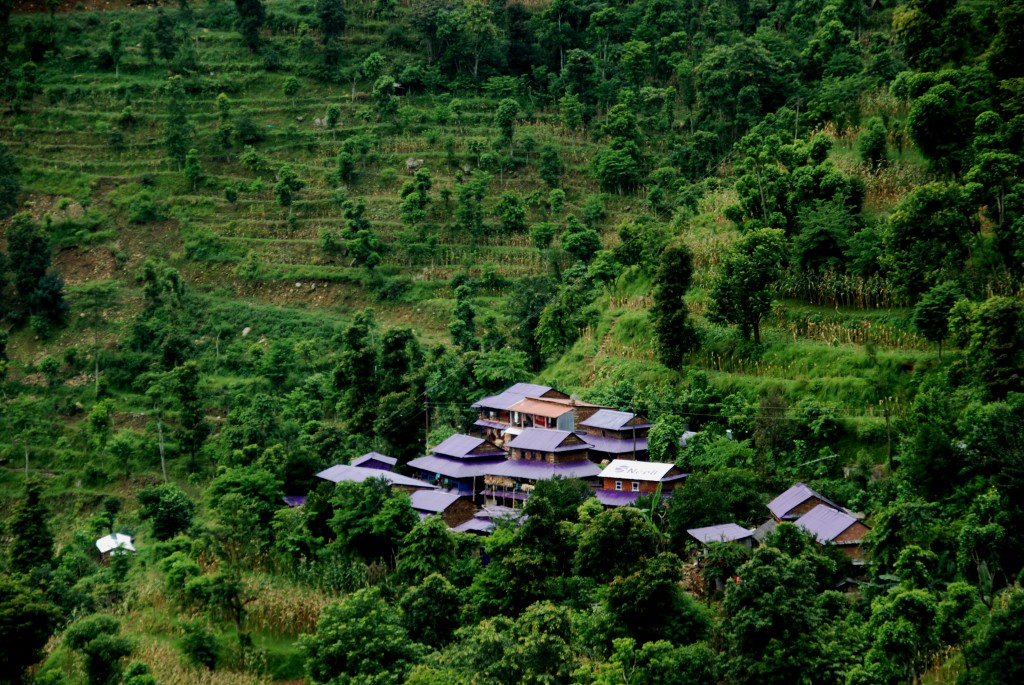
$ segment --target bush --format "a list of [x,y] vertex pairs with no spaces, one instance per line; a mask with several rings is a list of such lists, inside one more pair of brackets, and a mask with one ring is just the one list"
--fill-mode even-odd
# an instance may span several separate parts
[[129,222],[138,224],[159,221],[165,218],[164,209],[161,203],[150,190],[142,190],[129,199],[128,206]]

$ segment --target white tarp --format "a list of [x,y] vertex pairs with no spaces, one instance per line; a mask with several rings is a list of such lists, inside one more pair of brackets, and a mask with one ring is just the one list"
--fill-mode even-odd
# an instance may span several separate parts
[[96,541],[96,545],[102,555],[109,552],[116,551],[115,553],[123,553],[127,551],[135,552],[136,550],[132,543],[132,538],[126,534],[118,533],[114,533],[101,538]]

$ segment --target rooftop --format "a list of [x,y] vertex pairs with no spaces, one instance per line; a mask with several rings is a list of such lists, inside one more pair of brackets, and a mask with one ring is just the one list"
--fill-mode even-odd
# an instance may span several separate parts
[[646,452],[648,448],[648,441],[647,437],[628,438],[624,439],[605,437],[582,432],[576,434],[596,451],[616,455],[628,455],[634,452]]
[[319,478],[336,483],[344,481],[349,482],[362,482],[371,478],[381,478],[394,485],[417,488],[434,489],[435,487],[423,481],[397,474],[392,472],[369,468],[341,464],[337,464],[316,474]]
[[[580,422],[580,426],[592,428],[614,430],[624,430],[628,428],[635,428],[650,427],[649,423],[634,413],[628,412],[618,411],[610,409],[601,409],[585,420]],[[633,425],[627,425],[636,418],[637,422]]]
[[113,533],[96,540],[96,545],[101,554],[112,552],[116,554],[122,554],[129,551],[134,552],[137,550],[132,543],[132,538],[126,534],[120,533]]
[[508,442],[506,446],[512,448],[542,451],[546,452],[567,451],[571,449],[585,449],[587,444],[575,444],[563,445],[573,434],[567,431],[535,428],[526,428],[512,440]]
[[535,398],[523,398],[518,402],[509,407],[510,411],[518,412],[551,418],[557,418],[565,414],[572,412],[573,407],[566,403]]
[[731,542],[745,539],[754,536],[754,532],[734,523],[722,524],[686,530],[689,535],[702,543],[717,542]]
[[842,511],[837,510],[821,503],[793,522],[814,536],[817,541],[822,544],[833,541],[853,524],[857,522],[856,518]]
[[769,503],[768,508],[775,517],[779,519],[785,519],[789,512],[813,496],[826,503],[836,509],[842,509],[837,505],[802,483],[796,483]]
[[600,477],[628,480],[659,482],[674,468],[674,464],[667,463],[645,462],[621,459],[614,459],[599,473]]
[[[431,452],[436,455],[456,458],[505,456],[505,452],[483,438],[460,434],[451,436],[435,447]],[[476,453],[472,451],[484,448]]]
[[441,513],[459,499],[459,495],[443,491],[421,490],[417,490],[410,494],[410,498],[412,502],[412,507],[417,510],[432,513]]
[[552,391],[551,387],[527,383],[517,383],[498,394],[485,397],[470,405],[474,408],[482,408],[504,410],[508,410],[512,405],[528,396],[540,397]]
[[586,478],[598,476],[601,468],[586,459],[565,463],[553,464],[543,461],[509,460],[497,465],[490,469],[488,475],[504,476],[515,478],[533,480],[546,480],[558,476],[566,478]]
[[351,465],[354,466],[360,466],[365,463],[371,461],[377,461],[392,466],[392,467],[396,465],[398,460],[393,457],[387,456],[377,452],[370,452],[352,460]]
[[638,492],[606,490],[597,490],[595,494],[597,498],[603,505],[617,507],[632,505],[639,497],[642,493]]
[[429,455],[409,461],[408,466],[425,471],[438,474],[452,478],[471,478],[488,474],[494,466],[504,462],[505,458],[463,460],[442,456]]

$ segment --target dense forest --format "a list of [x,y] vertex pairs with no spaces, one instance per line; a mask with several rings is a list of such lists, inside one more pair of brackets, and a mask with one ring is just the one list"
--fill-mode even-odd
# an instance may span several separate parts
[[[290,683],[353,685],[999,684],[1024,682],[1024,130],[1024,0],[224,0],[0,2],[0,683],[99,685]],[[409,464],[455,435],[480,432],[476,402],[525,381],[650,421],[647,458],[689,474],[684,484],[619,507],[602,507],[591,481],[539,479],[487,536],[453,532],[440,516],[420,516],[408,493],[382,477],[334,484],[316,474],[372,452],[395,458],[394,474],[416,476]],[[767,503],[800,482],[868,527],[863,565],[787,521],[751,545],[697,541],[687,530],[731,522],[751,531],[772,517]],[[111,534],[130,536],[135,552],[97,548]]]

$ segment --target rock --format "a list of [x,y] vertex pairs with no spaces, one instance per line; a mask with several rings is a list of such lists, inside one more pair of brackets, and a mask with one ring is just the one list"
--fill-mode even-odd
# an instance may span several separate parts
[[245,327],[242,331],[241,335],[243,336],[241,337],[246,337],[251,331],[251,327]]
[[409,173],[412,173],[422,167],[424,160],[415,158],[408,158],[405,163],[406,164],[406,168]]

